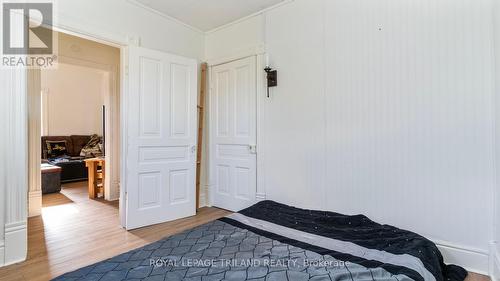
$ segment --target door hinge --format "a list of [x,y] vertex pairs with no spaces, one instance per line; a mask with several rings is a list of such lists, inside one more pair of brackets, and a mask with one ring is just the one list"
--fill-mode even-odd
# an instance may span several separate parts
[[129,74],[129,66],[127,66],[129,65],[125,66],[125,75],[128,76]]

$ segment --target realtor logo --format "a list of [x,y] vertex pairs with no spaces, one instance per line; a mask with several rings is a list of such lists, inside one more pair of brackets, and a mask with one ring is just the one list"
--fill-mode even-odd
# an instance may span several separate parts
[[54,51],[54,33],[52,29],[53,23],[53,2],[47,2],[25,3],[19,2],[4,2],[2,5],[2,32],[2,48],[2,67],[27,67],[36,68],[40,67],[45,68],[54,66],[56,57]]
[[53,48],[52,19],[53,7],[53,3],[3,3],[3,54],[52,54]]

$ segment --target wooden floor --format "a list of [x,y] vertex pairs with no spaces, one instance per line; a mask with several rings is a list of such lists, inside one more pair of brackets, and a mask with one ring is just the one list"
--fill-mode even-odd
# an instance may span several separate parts
[[[229,214],[229,212],[215,208],[201,208],[196,216],[127,232],[119,225],[118,210],[118,202],[109,203],[102,200],[89,200],[85,182],[64,185],[62,192],[43,196],[43,205],[42,216],[28,219],[28,258],[25,262],[0,269],[0,281],[45,281],[67,272],[75,270],[79,268],[114,256],[156,241],[162,238],[213,220]],[[488,277],[476,274],[470,274],[466,281],[489,281]]]
[[25,262],[0,269],[0,281],[16,281],[21,280],[32,281],[45,281],[65,273],[156,241],[162,238],[205,223],[229,214],[227,211],[215,208],[201,208],[196,216],[127,232],[119,225],[118,208],[118,202],[109,203],[102,200],[88,200],[86,181],[63,185],[63,192],[43,196],[43,203],[42,216],[28,219],[28,258]]

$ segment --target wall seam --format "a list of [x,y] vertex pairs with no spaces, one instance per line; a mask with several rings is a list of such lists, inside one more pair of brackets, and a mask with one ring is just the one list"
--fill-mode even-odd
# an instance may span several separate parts
[[493,157],[492,159],[494,179],[492,199],[493,204],[492,231],[493,241],[491,241],[490,254],[490,264],[489,273],[492,277],[495,271],[494,268],[496,264],[496,259],[498,259],[498,249],[496,245],[497,241],[496,240],[499,234],[498,227],[499,227],[498,218],[498,186],[499,182],[498,167],[498,161],[497,157],[498,149],[497,144],[498,140],[497,133],[497,117],[498,111],[496,106],[498,98],[497,94],[498,82],[496,81],[497,77],[497,73],[499,70],[497,64],[498,55],[496,52],[496,46],[499,45],[498,38],[496,37],[495,24],[496,13],[498,9],[498,4],[490,0],[489,2],[490,8],[492,5],[490,24],[491,28],[490,33],[491,39],[491,45],[490,50],[493,63],[491,66],[492,101],[493,99],[492,106],[492,150]]
[[322,0],[322,23],[323,21],[322,29],[322,54],[323,58],[322,62],[323,66],[323,113],[324,122],[323,139],[324,152],[323,158],[323,175],[322,179],[323,191],[323,209],[328,209],[327,189],[326,187],[328,171],[328,147],[327,143],[328,139],[328,106],[327,83],[327,75],[326,52],[326,0]]

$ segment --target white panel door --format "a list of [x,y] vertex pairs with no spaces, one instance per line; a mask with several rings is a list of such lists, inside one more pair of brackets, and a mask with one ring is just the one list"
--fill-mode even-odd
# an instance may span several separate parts
[[244,59],[213,67],[212,69],[210,103],[210,131],[211,139],[210,156],[212,160],[210,170],[213,186],[211,194],[214,206],[234,211],[238,211],[251,205],[255,202],[256,184],[256,60],[254,56]]
[[195,215],[195,182],[197,86],[197,64],[195,60],[137,47],[132,47],[128,49],[129,84],[126,102],[127,114],[126,118],[127,138],[126,169],[126,228],[131,229],[164,222],[189,216]]

